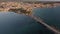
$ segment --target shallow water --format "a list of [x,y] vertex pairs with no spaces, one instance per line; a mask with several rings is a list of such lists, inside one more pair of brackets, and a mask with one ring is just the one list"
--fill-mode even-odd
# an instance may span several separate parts
[[[17,14],[13,12],[0,12],[0,34],[55,34],[53,32],[49,30],[44,26],[43,26],[33,19],[28,16],[23,15],[21,14]],[[35,16],[41,17],[44,21],[45,22],[50,25],[52,26],[56,26],[59,30],[60,29],[59,25],[60,27],[60,17],[59,19],[60,15],[60,11],[59,13],[60,9],[60,7],[55,7],[57,8],[38,8],[33,10]]]

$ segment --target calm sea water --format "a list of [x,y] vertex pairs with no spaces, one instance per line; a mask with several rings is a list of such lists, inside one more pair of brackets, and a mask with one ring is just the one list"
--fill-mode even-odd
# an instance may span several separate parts
[[[0,34],[55,34],[50,30],[48,29],[44,26],[40,24],[36,21],[28,16],[22,15],[23,14],[18,14],[11,12],[0,12]],[[60,29],[59,25],[60,27],[60,7],[55,7],[57,8],[38,8],[33,10],[33,14],[36,16],[41,17],[44,21],[45,22],[50,25],[58,28],[59,29]]]

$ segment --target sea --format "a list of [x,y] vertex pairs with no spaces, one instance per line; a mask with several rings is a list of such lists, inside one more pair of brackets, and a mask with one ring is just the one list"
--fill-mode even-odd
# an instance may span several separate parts
[[[51,30],[47,28],[43,25],[38,22],[29,16],[23,15],[24,14],[19,14],[12,12],[0,12],[0,34],[54,34],[56,33]],[[60,30],[60,7],[57,7],[53,8],[37,8],[33,9],[32,13],[33,12],[32,14],[35,16],[39,17],[46,23],[54,28],[57,28],[55,29]]]

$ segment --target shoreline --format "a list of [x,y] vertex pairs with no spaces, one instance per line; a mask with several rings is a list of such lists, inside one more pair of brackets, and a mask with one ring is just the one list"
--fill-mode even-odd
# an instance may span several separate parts
[[[60,3],[29,3],[19,2],[21,3],[17,2],[1,2],[0,5],[0,11],[4,11],[2,12],[7,11],[14,10],[15,12],[15,9],[17,13],[23,12],[24,13],[31,14],[33,9],[36,8],[54,8],[60,6]],[[22,11],[21,12],[21,10],[22,10]]]

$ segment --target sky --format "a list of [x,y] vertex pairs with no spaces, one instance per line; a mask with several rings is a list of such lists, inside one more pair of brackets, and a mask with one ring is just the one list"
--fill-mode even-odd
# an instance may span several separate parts
[[60,1],[60,0],[23,0],[26,1]]
[[60,0],[0,0],[1,1],[60,1]]

